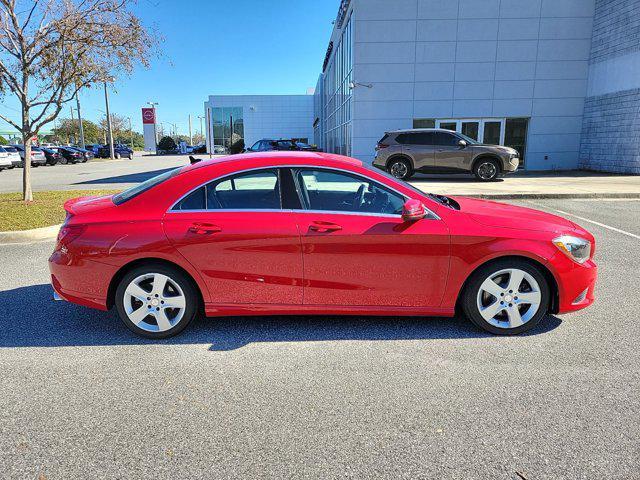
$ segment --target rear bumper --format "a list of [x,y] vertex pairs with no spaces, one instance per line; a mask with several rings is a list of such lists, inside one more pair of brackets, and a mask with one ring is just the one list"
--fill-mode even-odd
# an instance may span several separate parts
[[107,300],[109,283],[117,271],[118,267],[76,257],[74,255],[56,250],[49,259],[49,268],[51,275],[51,282],[54,292],[54,299],[57,295],[60,299],[88,307],[107,311]]

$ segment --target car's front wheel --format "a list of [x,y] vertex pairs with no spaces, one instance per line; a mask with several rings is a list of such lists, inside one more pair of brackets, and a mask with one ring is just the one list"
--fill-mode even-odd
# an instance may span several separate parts
[[469,319],[479,327],[494,334],[513,335],[527,331],[535,327],[547,312],[550,302],[550,290],[547,280],[539,268],[527,261],[516,259],[507,259],[494,262],[478,269],[468,280],[462,299],[462,308]]
[[497,178],[500,172],[500,168],[497,161],[493,159],[480,159],[474,167],[474,174],[479,180],[484,181],[491,181]]
[[413,174],[413,169],[409,161],[403,158],[397,158],[390,161],[388,165],[388,170],[391,175],[398,179],[402,180],[406,180],[410,178]]
[[171,337],[181,332],[193,319],[199,311],[198,295],[190,279],[183,273],[177,269],[162,265],[150,264],[138,267],[127,273],[121,280],[117,288],[115,301],[118,313],[121,319],[130,330],[144,337],[156,339]]

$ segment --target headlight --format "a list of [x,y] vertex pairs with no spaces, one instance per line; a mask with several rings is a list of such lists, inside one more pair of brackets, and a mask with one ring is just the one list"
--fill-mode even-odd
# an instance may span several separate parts
[[554,239],[553,242],[558,248],[570,258],[578,263],[582,264],[590,258],[591,252],[591,244],[588,240],[570,235],[564,235]]

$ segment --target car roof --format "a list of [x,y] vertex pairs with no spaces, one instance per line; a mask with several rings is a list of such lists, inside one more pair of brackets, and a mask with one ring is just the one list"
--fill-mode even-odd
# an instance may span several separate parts
[[321,167],[358,166],[362,166],[362,161],[353,158],[340,155],[321,152],[285,151],[269,151],[267,152],[251,153],[231,155],[220,158],[202,160],[196,163],[182,168],[181,173],[203,168],[220,166],[222,163],[226,166],[234,166],[233,163],[237,164],[238,170],[274,166],[274,167],[298,163]]
[[411,129],[403,129],[393,130],[384,132],[388,134],[397,133],[410,133],[433,132],[437,132],[458,133],[451,130],[440,128],[415,128]]

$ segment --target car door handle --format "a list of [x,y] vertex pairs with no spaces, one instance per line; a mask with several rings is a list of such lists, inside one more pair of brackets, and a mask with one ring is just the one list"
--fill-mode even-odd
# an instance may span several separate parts
[[309,229],[316,232],[323,233],[342,230],[341,226],[334,223],[321,221],[314,221],[310,224]]
[[220,232],[222,228],[214,224],[206,223],[194,222],[188,229],[189,232],[194,234],[205,235]]

